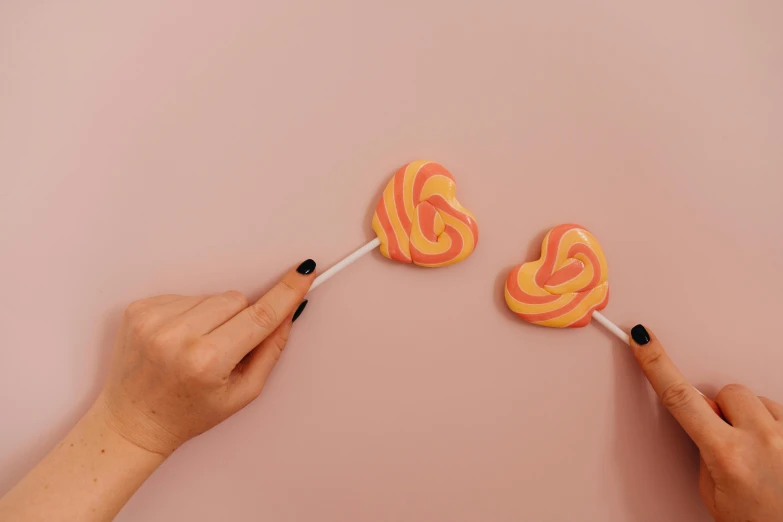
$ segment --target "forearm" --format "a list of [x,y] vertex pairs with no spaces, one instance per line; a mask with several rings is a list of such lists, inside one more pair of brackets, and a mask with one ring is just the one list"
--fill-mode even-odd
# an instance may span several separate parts
[[133,494],[166,458],[161,455],[149,452],[129,442],[108,427],[102,407],[97,403],[77,424],[65,438],[18,484],[0,500],[0,520],[13,520],[17,522],[63,522],[68,521],[95,522],[112,520]]

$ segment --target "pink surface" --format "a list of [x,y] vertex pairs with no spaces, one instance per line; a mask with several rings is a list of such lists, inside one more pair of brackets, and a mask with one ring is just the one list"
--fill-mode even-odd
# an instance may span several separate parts
[[235,288],[256,296],[289,266],[311,255],[324,268],[371,238],[370,219],[378,195],[399,165],[422,156],[444,163],[459,181],[459,199],[475,214],[483,235],[476,253],[459,265],[430,271],[370,255],[316,291],[262,399],[177,453],[142,489],[119,517],[120,521],[219,520],[397,520],[706,521],[696,493],[697,453],[674,422],[657,406],[626,348],[598,327],[561,331],[530,326],[511,315],[502,300],[503,280],[512,266],[537,255],[543,232],[557,223],[577,221],[594,232],[607,254],[613,298],[604,313],[625,327],[643,321],[660,335],[685,373],[706,393],[737,380],[770,397],[783,399],[781,344],[783,137],[783,5],[779,2],[575,2],[567,9],[547,1],[283,2],[55,2],[8,0],[0,3],[0,260],[0,309],[0,492],[20,477],[73,422],[97,392],[121,309],[133,299],[162,292],[199,293]]

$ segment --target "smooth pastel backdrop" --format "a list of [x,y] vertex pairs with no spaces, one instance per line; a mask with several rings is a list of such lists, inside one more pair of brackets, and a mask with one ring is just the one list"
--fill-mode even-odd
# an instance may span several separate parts
[[707,521],[696,493],[697,452],[653,397],[626,348],[597,326],[569,332],[533,327],[515,320],[502,303],[502,282],[510,266],[536,256],[544,230],[560,222],[578,221],[596,234],[608,255],[613,296],[605,314],[627,328],[641,321],[657,331],[686,375],[706,393],[738,380],[760,393],[783,400],[781,330],[783,187],[783,4],[776,0],[744,2],[512,1],[207,1],[129,2],[5,0],[0,7],[0,492],[11,486],[78,418],[99,388],[120,313],[129,301],[153,294],[214,292],[235,288],[256,297],[290,266],[311,256],[324,268],[371,238],[369,217],[375,199],[397,166],[422,156],[440,161],[458,177],[458,198],[476,214],[481,234],[478,250],[464,263],[444,270],[417,269],[371,255],[317,290],[261,400],[175,454],[132,500],[117,520],[430,521],[518,520]]

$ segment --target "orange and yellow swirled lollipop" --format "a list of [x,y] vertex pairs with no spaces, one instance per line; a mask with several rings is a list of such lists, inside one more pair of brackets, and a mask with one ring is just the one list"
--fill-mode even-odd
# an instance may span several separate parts
[[[540,259],[522,264],[511,271],[505,283],[505,299],[509,308],[525,321],[544,326],[560,328],[584,327],[594,319],[623,342],[630,345],[630,337],[627,333],[599,312],[607,306],[609,297],[609,288],[606,259],[599,243],[591,233],[579,225],[566,224],[557,226],[548,232],[543,241]],[[721,415],[720,409],[713,401],[707,400],[717,414]],[[697,388],[698,393],[704,396]]]
[[440,267],[460,262],[469,256],[476,247],[478,240],[478,229],[474,216],[456,200],[456,184],[453,175],[441,165],[430,161],[420,160],[409,163],[398,170],[387,185],[377,206],[372,222],[372,227],[377,237],[340,261],[318,276],[311,285],[311,291],[380,245],[381,254],[392,260],[427,267]]
[[457,201],[455,180],[451,173],[439,164],[429,161],[413,161],[399,169],[388,184],[376,208],[372,226],[380,241],[380,252],[388,258],[398,261],[428,267],[441,267],[462,261],[472,253],[478,241],[478,229],[474,216]]
[[540,259],[522,264],[511,271],[506,282],[505,297],[508,307],[522,319],[538,325],[561,328],[572,327],[582,327],[589,324],[594,312],[602,309],[608,304],[609,290],[606,259],[600,245],[592,234],[579,225],[565,224],[553,228],[544,239]]

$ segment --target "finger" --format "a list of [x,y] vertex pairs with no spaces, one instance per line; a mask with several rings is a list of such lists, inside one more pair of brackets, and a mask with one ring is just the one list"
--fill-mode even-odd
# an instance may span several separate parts
[[172,323],[181,314],[196,306],[208,297],[204,296],[193,296],[163,295],[140,300],[129,305],[125,313],[128,320],[137,322],[141,321],[145,324],[147,329],[153,329],[165,324]]
[[182,307],[184,303],[191,303],[191,307],[194,299],[199,297],[177,295],[171,294],[166,294],[138,300],[130,304],[128,308],[135,310],[148,310],[152,309],[159,310],[168,306],[177,307]]
[[260,393],[271,372],[280,358],[287,344],[293,323],[293,320],[286,320],[270,335],[265,338],[262,343],[246,355],[241,364],[241,375],[237,385],[240,397],[247,403],[255,399]]
[[301,303],[315,276],[315,262],[307,260],[296,269],[286,274],[281,281],[255,303],[246,308],[209,334],[217,347],[225,352],[232,365],[236,365],[243,357],[279,327],[294,311]]
[[189,331],[198,335],[204,335],[212,331],[223,324],[246,308],[248,304],[247,298],[240,292],[236,291],[229,291],[211,296],[185,312],[181,317],[182,322],[185,324]]
[[775,420],[779,422],[783,421],[783,405],[780,404],[766,397],[760,396],[759,399],[764,405],[770,413]]
[[754,393],[744,386],[736,384],[730,384],[721,389],[716,397],[716,401],[728,422],[733,426],[738,427],[755,427],[761,425],[768,424],[774,420],[770,412]]
[[205,295],[200,295],[198,296],[178,296],[179,298],[166,301],[162,301],[157,305],[159,310],[166,315],[171,316],[183,314],[209,298]]
[[637,361],[663,404],[675,418],[699,447],[703,449],[710,446],[728,426],[718,417],[710,406],[680,372],[668,356],[660,342],[640,324],[632,329],[631,346]]
[[150,305],[158,306],[163,305],[183,299],[185,296],[174,294],[165,294],[151,297],[144,299],[141,301]]

